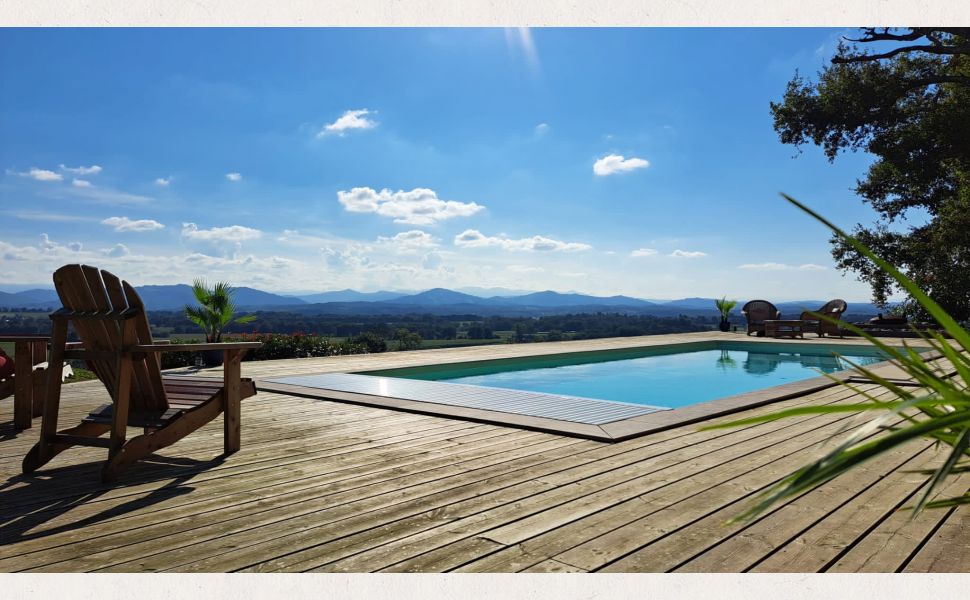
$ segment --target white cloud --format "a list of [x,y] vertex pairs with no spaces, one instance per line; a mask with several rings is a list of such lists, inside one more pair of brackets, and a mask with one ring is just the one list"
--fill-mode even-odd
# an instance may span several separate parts
[[325,125],[323,129],[318,132],[317,138],[335,134],[339,136],[344,136],[348,130],[361,129],[361,130],[374,129],[379,123],[366,117],[373,112],[366,109],[359,109],[357,110],[349,110],[345,112],[336,120],[332,123]]
[[372,251],[372,248],[363,244],[350,244],[345,249],[340,249],[329,246],[321,248],[320,251],[324,258],[331,269],[355,271],[371,267],[373,263],[367,255]]
[[611,154],[597,160],[593,166],[594,173],[598,176],[606,176],[614,174],[628,172],[637,169],[649,167],[649,162],[643,159],[632,157],[628,159],[621,155]]
[[90,181],[74,178],[71,184],[76,187],[91,187],[92,185]]
[[497,247],[510,251],[563,251],[567,252],[588,250],[592,248],[589,244],[572,242],[565,242],[537,235],[529,238],[513,239],[503,236],[486,236],[477,230],[469,229],[454,237],[454,246],[474,248],[479,247]]
[[751,270],[768,271],[787,270],[793,268],[789,265],[775,262],[767,262],[763,263],[748,263],[739,265],[738,269]]
[[528,265],[522,265],[514,264],[506,267],[505,270],[510,272],[523,274],[532,273],[536,273],[545,271],[545,269],[536,266]]
[[93,165],[89,167],[80,166],[78,167],[68,167],[61,163],[59,166],[61,170],[78,175],[92,175],[100,173],[103,169],[97,165]]
[[772,262],[766,262],[764,263],[748,263],[737,266],[740,269],[748,270],[767,271],[796,270],[809,271],[814,271],[827,270],[824,266],[813,264],[804,264],[799,266],[795,266],[782,263]]
[[541,137],[547,134],[550,130],[550,126],[546,123],[540,123],[534,127],[534,134],[536,138]]
[[437,239],[429,233],[419,230],[412,230],[399,233],[392,237],[378,237],[377,243],[393,246],[398,253],[412,253],[437,247],[438,246]]
[[101,253],[108,257],[117,258],[129,255],[130,251],[128,247],[123,244],[119,243],[114,246],[110,248],[102,249]]
[[39,181],[60,181],[64,179],[62,175],[49,170],[41,169],[35,167],[26,172],[15,173],[24,177],[29,177]]
[[[61,244],[51,240],[47,233],[42,233],[38,244],[31,246],[15,246],[0,240],[0,260],[21,262],[25,268],[19,270],[24,272],[24,279],[32,282],[37,279],[25,279],[29,277],[36,277],[38,263],[45,262],[62,264],[66,261],[77,261],[76,254],[83,248],[79,242],[73,242],[66,244]],[[12,267],[5,269],[4,275],[12,275],[16,268]]]
[[653,256],[657,254],[657,250],[650,248],[641,248],[631,252],[630,255],[632,257],[644,257]]
[[172,176],[167,178],[156,178],[154,182],[157,186],[165,187],[169,186],[172,180]]
[[392,192],[388,189],[383,189],[379,192],[366,188],[354,188],[350,191],[337,191],[338,199],[348,212],[374,213],[387,217],[394,217],[394,222],[416,225],[433,225],[439,221],[456,217],[470,216],[482,210],[484,206],[478,204],[439,199],[432,189],[416,188],[407,192],[400,190]]
[[199,229],[195,223],[183,223],[181,234],[184,238],[199,241],[220,242],[218,241],[237,242],[256,239],[262,237],[262,232],[256,229],[237,225],[225,227],[216,227],[209,229]]
[[60,199],[65,194],[80,197],[95,203],[116,205],[123,204],[139,204],[149,202],[153,199],[149,197],[119,191],[114,189],[90,185],[92,186],[80,186],[60,187],[42,192],[44,195]]
[[127,217],[111,217],[101,221],[101,224],[113,227],[115,231],[122,232],[130,231],[137,232],[150,231],[164,228],[164,225],[154,220],[147,219],[137,220],[132,220]]
[[708,255],[704,252],[698,251],[686,251],[678,249],[673,251],[670,255],[671,257],[684,258],[698,258],[703,257]]
[[423,257],[422,262],[422,268],[429,270],[433,270],[438,268],[442,263],[442,258],[440,254],[436,252],[430,252]]
[[26,210],[28,211],[6,211],[0,212],[2,214],[11,215],[18,219],[40,221],[63,222],[78,222],[93,221],[97,219],[88,217],[43,211]]
[[242,177],[241,173],[235,172],[230,172],[225,175],[226,179],[230,181],[235,182],[241,181]]

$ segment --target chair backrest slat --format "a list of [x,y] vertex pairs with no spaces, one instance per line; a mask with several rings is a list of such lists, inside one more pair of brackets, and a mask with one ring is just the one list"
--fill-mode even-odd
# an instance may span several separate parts
[[[119,314],[129,308],[142,309],[134,318],[136,342],[140,344],[152,344],[152,338],[144,306],[132,287],[112,274],[93,267],[74,264],[61,267],[54,275],[55,288],[65,308],[76,311],[87,312],[92,311]],[[155,355],[135,357],[132,363],[133,373],[130,410],[134,412],[165,410],[168,406],[162,382],[159,361]],[[94,321],[74,320],[73,325],[85,349],[120,353],[122,349],[122,320],[107,319]],[[95,359],[87,361],[89,366],[108,389],[114,399],[115,387],[118,380],[118,361]]]
[[[160,374],[159,375],[159,388],[155,387],[150,371],[151,367],[145,364],[146,358],[144,355],[135,358],[132,363],[133,375],[133,396],[143,399],[145,408],[153,408],[164,402],[164,398],[158,398],[157,389],[161,389]],[[118,277],[106,271],[101,271],[100,274],[113,311],[119,312],[127,309],[129,305],[123,283]],[[146,324],[147,340],[136,327],[136,334],[138,343],[151,343],[151,336],[150,331],[147,327],[147,321],[139,319],[137,320]],[[155,361],[155,356],[151,355],[147,360]]]
[[[156,410],[163,410],[168,408],[161,372],[160,354],[152,353],[143,356],[139,366],[139,373],[143,373],[145,380],[143,392],[143,401],[146,408]],[[127,281],[121,281],[127,307],[140,310],[140,314],[134,319],[135,331],[139,344],[152,344],[153,340],[146,310],[143,302],[133,287]],[[106,276],[111,274],[102,271]]]
[[[68,265],[56,271],[53,277],[55,288],[65,309],[82,312],[90,312],[96,310],[88,288],[88,283],[79,265]],[[92,321],[73,321],[72,325],[79,338],[85,345],[85,349],[100,351],[110,350],[107,340],[107,335],[103,323]],[[109,361],[102,359],[91,359],[86,361],[88,366],[106,386],[110,393],[114,393],[116,377],[115,373],[116,367]]]

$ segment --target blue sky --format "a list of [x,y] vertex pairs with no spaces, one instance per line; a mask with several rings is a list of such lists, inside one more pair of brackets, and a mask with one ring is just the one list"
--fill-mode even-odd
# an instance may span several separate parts
[[832,267],[826,231],[777,196],[785,190],[847,228],[874,215],[850,190],[869,164],[864,154],[849,154],[830,165],[816,148],[783,146],[773,130],[768,102],[779,99],[796,68],[811,75],[831,56],[842,29],[672,29],[79,29],[5,30],[0,41],[0,290],[49,284],[51,271],[70,261],[101,265],[138,285],[189,282],[198,275],[279,292],[489,287],[662,298],[727,295],[781,300],[838,297],[864,301],[869,290]]

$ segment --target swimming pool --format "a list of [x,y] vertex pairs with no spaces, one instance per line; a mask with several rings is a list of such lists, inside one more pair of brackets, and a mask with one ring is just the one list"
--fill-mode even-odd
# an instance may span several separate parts
[[675,408],[819,376],[820,372],[831,373],[851,368],[850,362],[867,366],[886,359],[877,351],[858,346],[793,345],[738,342],[718,348],[646,348],[444,365],[366,372],[366,375],[401,378],[527,391],[670,408]]
[[866,366],[885,360],[872,346],[848,343],[717,340],[664,343],[632,347],[619,344],[613,349],[547,353],[504,358],[449,362],[440,358],[407,368],[278,376],[256,381],[259,390],[526,428],[613,442],[822,390],[837,384],[819,374],[843,371],[833,376],[841,380],[851,376],[849,361]]

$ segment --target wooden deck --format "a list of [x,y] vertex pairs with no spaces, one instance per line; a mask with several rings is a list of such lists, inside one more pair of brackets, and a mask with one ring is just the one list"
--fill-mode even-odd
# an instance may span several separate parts
[[[612,444],[501,426],[262,392],[243,402],[241,452],[221,459],[222,427],[217,421],[127,471],[117,483],[105,486],[97,480],[104,449],[84,448],[66,452],[32,477],[19,476],[20,460],[36,438],[39,427],[14,433],[8,401],[0,411],[0,571],[62,572],[383,571],[537,572],[792,571],[946,572],[970,570],[970,508],[928,511],[915,520],[897,509],[910,503],[928,479],[911,471],[937,464],[943,455],[925,443],[913,444],[776,509],[752,523],[728,526],[723,523],[748,505],[753,495],[818,452],[821,444],[853,421],[841,414],[810,416],[728,430],[700,431],[692,424]],[[488,347],[243,365],[246,376],[364,368],[487,355]],[[108,398],[97,381],[65,386],[60,421],[66,426]],[[843,403],[856,401],[850,391],[835,387],[739,414],[747,416],[810,403]],[[970,475],[950,482],[947,493],[958,494],[970,487]],[[494,348],[493,352],[520,352],[522,347],[558,348],[553,343]],[[702,336],[657,336],[648,340],[697,339]],[[607,347],[611,342],[600,340],[586,345]],[[613,344],[636,344],[636,340],[612,340]]]

